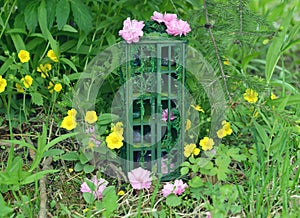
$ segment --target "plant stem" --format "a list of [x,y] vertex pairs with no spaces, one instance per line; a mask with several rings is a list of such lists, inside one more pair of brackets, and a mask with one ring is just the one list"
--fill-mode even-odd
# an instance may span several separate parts
[[[207,28],[209,32],[210,36],[211,39],[215,50],[215,52],[218,62],[219,67],[224,84],[227,96],[228,96],[230,102],[232,102],[232,99],[229,92],[227,85],[226,77],[224,71],[221,59],[219,54],[218,47],[215,40],[212,30],[212,27],[208,27],[210,28]],[[206,23],[209,24],[208,11],[206,3],[206,0],[203,0],[203,4],[205,12]]]

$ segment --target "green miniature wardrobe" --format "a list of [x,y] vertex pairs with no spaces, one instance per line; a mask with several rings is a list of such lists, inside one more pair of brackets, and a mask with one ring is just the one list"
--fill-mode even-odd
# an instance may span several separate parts
[[140,166],[158,173],[167,174],[175,169],[183,160],[183,147],[184,137],[181,130],[184,130],[185,94],[184,84],[185,80],[186,42],[166,39],[143,39],[137,43],[127,44],[125,46],[123,65],[120,69],[120,81],[123,88],[121,97],[123,106],[122,113],[124,124],[124,139],[125,145],[121,153],[122,157],[127,160],[125,165],[127,172]]

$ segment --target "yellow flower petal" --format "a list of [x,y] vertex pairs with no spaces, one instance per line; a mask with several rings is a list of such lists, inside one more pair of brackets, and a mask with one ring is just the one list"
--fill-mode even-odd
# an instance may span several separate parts
[[6,79],[2,78],[1,74],[0,77],[0,93],[4,92],[5,89],[7,85],[7,83]]
[[18,54],[18,57],[22,63],[25,63],[29,61],[30,59],[30,53],[28,51],[24,50],[20,50]]
[[85,121],[90,124],[91,124],[97,121],[98,119],[98,117],[95,111],[87,111],[85,117]]
[[201,142],[199,143],[202,148],[204,151],[209,150],[211,150],[213,147],[214,143],[213,139],[212,139],[208,137],[205,137],[199,141]]

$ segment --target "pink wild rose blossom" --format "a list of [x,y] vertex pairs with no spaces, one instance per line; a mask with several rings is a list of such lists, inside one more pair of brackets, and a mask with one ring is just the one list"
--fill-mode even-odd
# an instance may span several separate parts
[[174,194],[179,195],[180,195],[185,191],[185,187],[186,189],[188,186],[185,182],[184,184],[182,180],[175,180],[174,184],[175,188],[174,190]]
[[141,190],[142,189],[149,189],[151,185],[152,179],[150,175],[150,171],[144,169],[140,167],[128,172],[128,178],[130,182],[131,186],[132,184],[133,189]]
[[162,192],[163,196],[166,197],[172,193],[173,193],[174,189],[174,185],[168,182],[168,183],[164,185]]
[[163,196],[166,197],[169,195],[173,193],[178,196],[179,195],[180,195],[186,190],[184,189],[188,187],[189,186],[185,183],[182,183],[184,182],[180,179],[181,180],[176,180],[175,179],[174,184],[169,183],[169,182],[165,185],[164,186],[162,192]]
[[137,42],[139,41],[139,37],[143,36],[143,32],[142,30],[144,26],[144,21],[140,21],[134,20],[131,21],[129,17],[123,22],[123,29],[119,31],[119,35],[128,43]]
[[167,13],[163,14],[156,11],[153,14],[153,16],[151,16],[151,19],[159,23],[164,23],[166,24],[173,20],[177,20],[177,15],[175,14],[169,14]]
[[[165,108],[162,112],[162,119],[163,121],[167,121],[168,119],[168,107],[166,110]],[[176,117],[174,115],[172,111],[170,113],[170,120],[174,120]]]
[[81,183],[81,187],[80,191],[84,193],[85,192],[93,193],[95,199],[101,199],[102,197],[102,193],[108,184],[108,182],[104,179],[100,178],[99,180],[96,176],[92,176],[94,177],[90,180],[88,179],[90,181],[95,185],[95,191],[92,191],[86,182],[85,181],[82,185]]
[[180,19],[181,20],[173,20],[169,22],[166,24],[167,28],[167,30],[166,30],[168,34],[175,36],[179,35],[181,37],[183,35],[187,36],[186,35],[187,33],[191,31],[190,26],[187,22]]

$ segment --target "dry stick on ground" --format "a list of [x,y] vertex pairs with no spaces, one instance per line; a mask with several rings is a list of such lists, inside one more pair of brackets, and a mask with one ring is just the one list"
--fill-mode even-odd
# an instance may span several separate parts
[[[47,218],[47,200],[46,185],[47,179],[46,175],[42,177],[39,182],[40,185],[39,189],[40,193],[40,203],[39,218]],[[52,162],[52,157],[47,157],[44,162],[42,170],[49,170]]]
[[224,71],[221,59],[219,54],[218,47],[215,40],[212,30],[212,26],[210,24],[208,15],[208,11],[206,3],[206,0],[203,0],[203,3],[205,12],[206,24],[208,24],[208,26],[207,28],[209,32],[210,36],[211,39],[214,47],[216,56],[218,61],[218,63],[222,78],[223,78],[224,85],[225,87],[226,93],[230,102],[232,102],[232,99],[229,92],[227,85],[226,77]]

